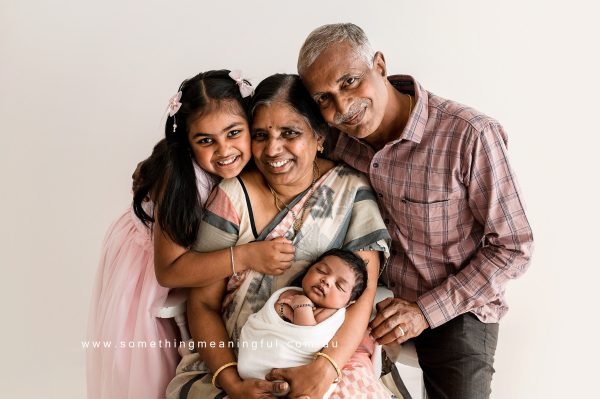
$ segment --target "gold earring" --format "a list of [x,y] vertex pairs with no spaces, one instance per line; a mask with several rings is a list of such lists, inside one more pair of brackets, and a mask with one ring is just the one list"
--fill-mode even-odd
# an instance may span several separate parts
[[317,148],[317,150],[319,153],[323,153],[324,149],[323,145],[321,144],[319,144]]

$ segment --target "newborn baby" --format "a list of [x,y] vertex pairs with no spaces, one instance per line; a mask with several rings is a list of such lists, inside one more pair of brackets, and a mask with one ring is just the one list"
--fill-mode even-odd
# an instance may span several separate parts
[[273,293],[261,310],[250,316],[241,331],[238,356],[238,372],[243,379],[254,378],[262,379],[274,368],[294,367],[310,363],[314,358],[315,353],[328,345],[337,346],[336,342],[330,342],[344,320],[346,307],[352,304],[364,291],[367,284],[367,267],[362,259],[350,251],[334,249],[323,253],[308,269],[302,280],[302,288],[294,287],[285,287]]

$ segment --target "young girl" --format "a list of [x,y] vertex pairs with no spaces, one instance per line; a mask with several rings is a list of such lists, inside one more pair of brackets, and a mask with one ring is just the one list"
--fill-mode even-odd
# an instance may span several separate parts
[[[163,304],[169,288],[201,286],[251,268],[270,274],[277,274],[288,268],[293,258],[293,246],[286,240],[252,243],[208,254],[197,253],[189,248],[197,241],[197,232],[205,203],[215,183],[220,179],[237,176],[250,159],[250,138],[245,100],[251,90],[248,82],[240,78],[237,73],[222,70],[201,73],[181,84],[178,93],[170,99],[164,139],[157,144],[151,156],[142,163],[134,175],[134,199],[132,208],[128,210],[111,226],[105,240],[93,295],[89,326],[89,339],[100,343],[100,347],[89,350],[87,362],[88,399],[164,399],[166,386],[173,376],[178,359],[175,332],[171,322],[153,317],[153,309]],[[205,268],[207,263],[225,259],[230,260],[230,267]],[[252,264],[262,266],[255,269]]]
[[[241,330],[237,365],[239,375],[244,379],[252,378],[263,379],[274,368],[294,367],[310,363],[324,346],[337,344],[329,342],[345,320],[345,308],[354,302],[363,292],[367,284],[367,270],[365,262],[351,251],[336,249],[332,249],[322,254],[310,267],[302,279],[301,287],[285,287],[273,293],[261,310],[249,316],[247,321]],[[328,393],[333,391],[333,385]]]

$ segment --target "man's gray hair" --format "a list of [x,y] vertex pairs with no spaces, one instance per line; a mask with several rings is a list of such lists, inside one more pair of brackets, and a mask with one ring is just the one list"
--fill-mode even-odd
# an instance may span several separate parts
[[363,59],[370,68],[373,64],[375,54],[365,33],[359,26],[350,23],[327,24],[317,28],[310,33],[300,50],[297,66],[298,72],[300,76],[312,65],[322,52],[329,48],[331,45],[343,42],[350,44],[356,55]]

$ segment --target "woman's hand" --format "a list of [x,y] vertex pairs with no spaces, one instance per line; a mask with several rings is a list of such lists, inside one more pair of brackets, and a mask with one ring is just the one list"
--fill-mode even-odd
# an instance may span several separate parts
[[322,398],[328,390],[333,382],[337,377],[337,373],[328,360],[321,358],[317,358],[314,362],[298,367],[282,369],[273,369],[265,378],[270,381],[279,380],[289,381],[290,390],[288,397],[292,399],[305,398]]
[[240,252],[241,262],[248,268],[267,275],[281,275],[291,266],[294,259],[295,248],[290,241],[282,237],[267,241],[258,241],[250,243],[234,248],[234,251]]
[[267,398],[272,399],[276,399],[274,393],[283,397],[289,389],[289,384],[284,381],[269,381],[254,379],[248,379],[238,382],[228,393],[229,398],[234,399],[247,399],[258,398],[263,399]]

